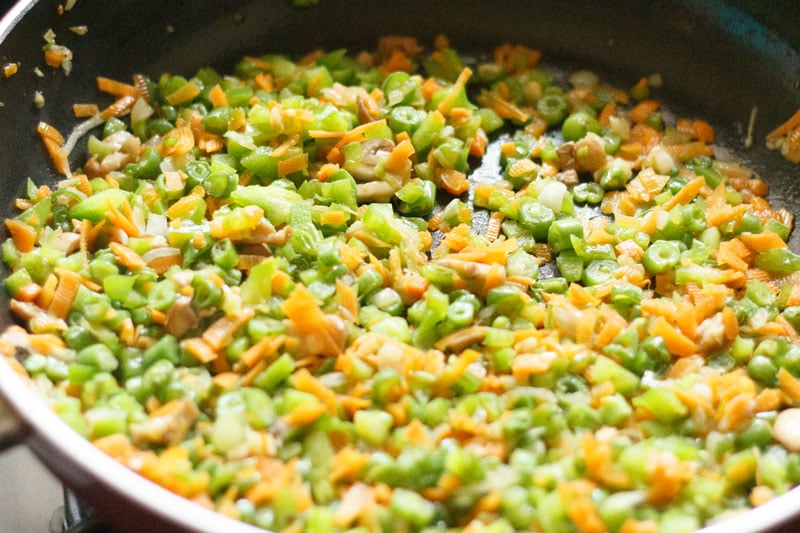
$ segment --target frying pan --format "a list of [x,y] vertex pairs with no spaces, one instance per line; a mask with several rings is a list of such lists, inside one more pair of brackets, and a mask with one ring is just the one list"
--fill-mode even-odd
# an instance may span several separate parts
[[[156,78],[161,72],[190,75],[206,64],[227,72],[242,55],[273,51],[298,55],[317,48],[346,47],[352,51],[374,48],[379,35],[411,34],[427,45],[440,33],[448,36],[459,51],[488,51],[502,42],[520,43],[543,50],[546,66],[592,68],[609,82],[629,87],[640,77],[659,72],[665,82],[657,95],[674,113],[707,118],[718,131],[718,154],[733,153],[770,183],[772,203],[800,214],[800,169],[764,147],[764,135],[800,108],[800,30],[800,4],[788,2],[681,0],[645,4],[637,0],[606,2],[559,0],[513,0],[501,2],[416,0],[395,2],[321,0],[317,6],[297,9],[289,0],[249,1],[78,0],[72,9],[58,13],[63,0],[25,0],[17,4],[0,23],[0,62],[19,62],[19,73],[0,82],[0,215],[4,218],[13,214],[13,199],[23,193],[27,176],[39,184],[56,180],[35,130],[41,119],[66,132],[73,128],[72,102],[103,102],[94,85],[97,74],[125,80],[138,71]],[[157,530],[250,531],[255,529],[218,515],[154,485],[110,459],[66,427],[0,359],[0,448],[24,442],[59,478],[95,509],[96,513],[122,530],[151,531]],[[710,527],[708,531],[752,531],[778,528],[800,518],[800,489],[796,489],[746,514]],[[70,74],[45,66],[42,53],[43,34],[51,27],[58,42],[74,51],[74,65]],[[757,108],[752,148],[745,150],[743,143],[753,108]],[[0,327],[13,323],[3,295],[0,299]],[[46,104],[39,110],[33,103],[35,90],[42,93]],[[80,37],[68,28],[86,24],[89,32]],[[73,167],[86,155],[77,149],[72,155]],[[800,251],[800,238],[796,231],[789,245]],[[44,76],[33,74],[38,66]]]

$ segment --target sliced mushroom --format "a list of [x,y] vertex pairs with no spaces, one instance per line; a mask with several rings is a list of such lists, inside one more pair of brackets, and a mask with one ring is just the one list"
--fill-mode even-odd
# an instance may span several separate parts
[[357,199],[358,203],[377,202],[389,202],[394,194],[400,189],[400,186],[392,183],[381,181],[372,181],[367,183],[359,183],[356,185],[357,193]]
[[376,166],[394,149],[395,145],[391,140],[383,138],[374,138],[363,142],[361,145],[361,157],[359,163],[355,165],[345,167],[357,181],[363,182],[372,181],[377,179],[376,170]]
[[231,236],[231,241],[237,244],[242,244],[246,245],[253,244],[261,244],[265,243],[277,245],[285,243],[288,238],[289,230],[287,225],[280,233],[276,229],[267,219],[262,217],[255,228],[237,235]]
[[590,132],[583,138],[579,140],[575,145],[574,156],[579,169],[585,171],[594,172],[605,165],[607,160],[607,156],[603,139],[594,133]]
[[183,397],[169,402],[153,412],[147,420],[137,423],[131,424],[130,430],[132,441],[136,446],[151,445],[160,445],[173,446],[179,444],[185,437],[187,433],[199,416],[200,412],[194,401],[187,397]]
[[725,342],[725,329],[721,312],[705,320],[697,326],[697,336],[698,340],[697,345],[698,351],[702,353],[709,353],[722,347]]
[[579,184],[579,178],[576,169],[569,169],[558,173],[554,177],[556,180],[568,186],[573,186]]
[[566,142],[557,147],[558,163],[558,168],[561,170],[575,169],[577,165],[575,158],[575,142]]
[[165,328],[168,333],[176,337],[180,338],[188,331],[197,325],[199,321],[199,317],[191,305],[192,300],[191,296],[185,295],[180,295],[170,308],[166,317]]

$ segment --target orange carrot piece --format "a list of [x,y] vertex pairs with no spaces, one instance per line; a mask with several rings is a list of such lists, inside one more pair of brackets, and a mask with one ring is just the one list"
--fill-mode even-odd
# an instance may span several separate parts
[[730,221],[739,219],[749,210],[749,206],[745,204],[734,206],[726,204],[719,205],[709,205],[709,206],[706,212],[706,219],[708,226],[718,226]]
[[111,242],[109,246],[119,262],[124,266],[130,269],[138,269],[146,266],[146,264],[139,254],[121,243],[115,242]]
[[774,140],[787,134],[792,130],[800,126],[800,108],[788,120],[772,131],[767,135],[767,140]]
[[98,90],[116,96],[130,96],[134,98],[139,98],[141,95],[141,91],[136,86],[101,76],[96,78]]
[[314,422],[323,414],[327,411],[326,405],[318,401],[309,401],[298,405],[282,417],[284,422],[291,426],[305,426]]
[[662,337],[669,351],[679,357],[687,357],[697,352],[697,345],[680,331],[674,327],[663,317],[658,317],[650,323],[649,330],[650,335]]
[[77,103],[73,105],[73,113],[75,117],[80,118],[84,118],[91,117],[99,113],[99,107],[95,104],[81,104]]
[[183,340],[182,343],[183,347],[200,362],[206,364],[213,361],[219,357],[217,353],[200,337],[193,337]]
[[704,141],[694,141],[692,142],[666,145],[666,149],[670,152],[670,154],[680,161],[685,162],[693,158],[704,155],[709,156],[713,156],[713,150]]
[[188,153],[195,145],[194,136],[190,126],[181,126],[175,128],[163,136],[162,141],[158,148],[164,156],[175,155],[180,155]]
[[410,169],[410,158],[415,152],[413,145],[410,140],[404,140],[397,144],[396,146],[385,159],[383,164],[386,170],[397,172],[402,172]]
[[27,253],[33,251],[37,237],[37,231],[31,226],[22,221],[15,219],[6,219],[5,222],[7,228],[10,234],[15,247],[20,253]]
[[442,183],[442,187],[451,194],[455,196],[459,196],[467,192],[469,188],[469,182],[464,173],[453,169],[448,169],[442,168],[437,171],[437,175]]
[[102,111],[100,113],[101,118],[106,119],[113,117],[119,116],[130,110],[136,102],[136,98],[129,95],[124,95],[117,99],[117,100]]
[[220,85],[216,84],[209,92],[209,98],[211,102],[214,107],[218,107],[227,106],[228,102],[227,95]]
[[229,390],[236,386],[241,376],[234,372],[226,372],[215,375],[212,379],[213,384],[217,387],[224,390]]
[[660,105],[657,101],[651,100],[643,100],[630,110],[630,119],[636,124],[645,122],[651,113],[658,111]]
[[678,205],[683,205],[687,204],[695,198],[700,192],[705,184],[705,180],[701,175],[691,180],[669,199],[663,206],[663,208],[669,210]]
[[47,310],[58,318],[66,318],[71,308],[73,300],[81,283],[81,276],[73,271],[67,270],[59,270],[58,285]]
[[611,102],[605,105],[598,117],[598,122],[603,126],[608,126],[610,121],[610,117],[617,115],[617,106],[615,102]]
[[276,354],[278,349],[282,346],[286,339],[285,335],[280,335],[273,337],[265,337],[261,339],[244,352],[240,359],[246,366],[253,368],[259,363],[267,358]]
[[778,235],[773,232],[767,231],[759,233],[742,233],[737,237],[749,248],[755,252],[771,249],[780,248],[786,248],[787,246],[786,242]]
[[189,81],[178,89],[166,96],[166,101],[172,106],[183,104],[189,102],[201,93],[201,89],[199,85],[193,81]]
[[278,161],[278,176],[282,178],[294,173],[302,171],[308,168],[308,154],[304,152],[302,154],[298,154],[288,158]]
[[781,367],[778,371],[776,376],[781,389],[784,393],[796,403],[800,403],[800,380],[783,367]]
[[254,316],[255,312],[252,308],[246,307],[234,316],[224,316],[218,319],[205,330],[202,335],[203,340],[216,351],[220,350],[229,344],[232,339],[234,333]]
[[446,115],[451,112],[453,104],[460,94],[460,89],[464,88],[466,85],[473,72],[469,67],[465,67],[460,73],[447,95],[439,104],[437,108],[440,112]]

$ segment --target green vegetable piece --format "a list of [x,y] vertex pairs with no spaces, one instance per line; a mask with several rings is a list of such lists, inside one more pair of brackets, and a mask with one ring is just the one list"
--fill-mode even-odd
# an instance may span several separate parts
[[106,213],[110,207],[119,209],[125,201],[130,201],[132,197],[131,193],[120,189],[110,188],[92,195],[77,203],[69,209],[69,217],[79,219],[87,219],[94,223],[98,223],[104,219]]

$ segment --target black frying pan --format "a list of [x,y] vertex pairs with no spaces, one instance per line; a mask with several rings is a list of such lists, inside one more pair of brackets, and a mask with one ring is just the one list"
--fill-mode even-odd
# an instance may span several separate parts
[[[432,43],[436,34],[445,34],[457,50],[468,52],[488,51],[501,42],[521,43],[543,50],[546,65],[592,68],[607,81],[628,87],[645,74],[660,73],[665,83],[658,96],[673,113],[706,118],[717,128],[718,144],[728,147],[765,178],[771,187],[770,201],[800,214],[800,169],[764,148],[764,136],[800,107],[800,29],[800,3],[745,0],[729,3],[706,0],[667,1],[652,5],[635,0],[600,2],[556,0],[379,2],[322,0],[313,8],[297,9],[288,0],[252,1],[77,0],[72,10],[59,14],[58,6],[67,0],[23,0],[0,23],[0,63],[19,62],[20,72],[8,79],[0,79],[0,215],[4,218],[13,214],[13,199],[23,193],[27,176],[39,183],[56,180],[35,130],[41,119],[66,132],[75,124],[71,103],[99,101],[94,78],[99,75],[126,80],[139,71],[155,77],[164,71],[191,75],[199,66],[212,65],[225,72],[244,54],[274,51],[299,55],[316,48],[346,47],[353,50],[374,48],[378,37],[389,33],[414,35],[423,43]],[[54,473],[114,525],[126,530],[146,531],[172,529],[215,531],[251,530],[159,488],[109,459],[68,429],[0,362],[0,401],[5,396],[9,410],[0,402],[0,447],[24,441]],[[800,488],[709,531],[754,531],[800,520]],[[71,75],[46,67],[42,55],[43,35],[50,27],[75,54]],[[742,147],[752,108],[758,107],[751,150]],[[0,301],[0,326],[13,323],[4,301]],[[37,109],[33,103],[35,90],[45,97],[45,108]],[[69,26],[88,25],[86,36],[73,34]],[[789,244],[800,251],[800,235],[796,231]],[[85,156],[79,148],[73,155],[73,167]],[[38,66],[45,76],[33,75]]]

